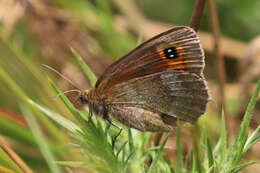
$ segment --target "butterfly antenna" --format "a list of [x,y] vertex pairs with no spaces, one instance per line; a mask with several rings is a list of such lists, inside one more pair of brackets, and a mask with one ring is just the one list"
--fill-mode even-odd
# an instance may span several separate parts
[[60,93],[52,99],[57,100],[57,98],[61,96],[63,94],[69,93],[72,92],[78,92],[80,94],[83,92],[80,90],[67,90],[69,91],[65,91],[61,93]]
[[80,91],[82,91],[82,89],[81,89],[77,86],[68,78],[53,68],[45,64],[42,64],[43,67],[48,69],[54,72],[61,77],[67,81],[76,88]]

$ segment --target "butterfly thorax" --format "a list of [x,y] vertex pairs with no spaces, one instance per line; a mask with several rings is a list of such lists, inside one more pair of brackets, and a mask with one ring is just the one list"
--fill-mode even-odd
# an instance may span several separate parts
[[94,89],[90,88],[92,89],[89,89],[83,92],[81,96],[80,97],[80,101],[84,104],[88,104],[89,108],[90,111],[94,111],[95,114],[100,116],[104,116],[105,112],[106,112],[105,105],[102,101],[97,95]]

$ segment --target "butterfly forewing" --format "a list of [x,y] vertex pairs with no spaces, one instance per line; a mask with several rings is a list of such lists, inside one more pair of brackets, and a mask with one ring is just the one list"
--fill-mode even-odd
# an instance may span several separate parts
[[[169,70],[173,70],[182,69],[200,74],[204,66],[204,54],[201,48],[200,44],[199,39],[194,30],[188,27],[183,26],[179,26],[160,34],[149,40],[145,42],[123,57],[108,67],[107,69],[99,79],[95,87],[101,92],[106,89],[116,84],[133,78],[147,75],[162,71]],[[167,48],[171,48],[176,50],[174,58],[166,57],[165,51],[172,50]]]

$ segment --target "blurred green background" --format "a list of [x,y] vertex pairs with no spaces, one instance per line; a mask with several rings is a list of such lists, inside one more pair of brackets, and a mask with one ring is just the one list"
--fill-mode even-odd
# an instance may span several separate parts
[[[74,48],[97,76],[100,76],[106,67],[145,40],[176,25],[189,25],[190,20],[195,0],[162,0],[158,1],[144,0],[64,0],[0,0],[0,143],[5,143],[22,159],[27,166],[36,172],[50,172],[49,168],[35,140],[21,109],[23,102],[28,98],[48,108],[65,116],[73,121],[71,114],[66,110],[59,100],[52,99],[56,94],[51,87],[48,81],[48,75],[64,91],[74,88],[67,81],[41,67],[41,64],[48,64],[66,76],[81,88],[86,89],[90,87],[89,80],[84,76],[71,52],[70,47]],[[260,76],[260,9],[260,0],[216,0],[221,36],[221,51],[225,59],[225,67],[226,83],[220,84],[218,76],[217,58],[215,57],[210,18],[207,5],[204,11],[199,32],[206,55],[206,62],[205,75],[210,87],[213,100],[209,105],[206,113],[200,118],[200,122],[205,128],[208,136],[215,142],[220,134],[220,85],[225,87],[225,100],[227,120],[227,129],[232,141],[232,136],[238,128],[250,97],[255,87],[256,81]],[[69,145],[73,140],[70,135],[63,131],[60,126],[38,111],[35,116],[48,143],[58,160],[84,160],[79,152]],[[260,160],[260,145],[256,144],[245,157],[249,160]],[[182,128],[184,151],[188,152],[191,146],[187,127]],[[250,127],[254,130],[260,123],[260,107],[259,100]],[[171,148],[166,154],[170,159],[175,151],[174,145],[175,134],[172,134],[167,143]],[[260,172],[260,166],[257,164],[246,169],[247,172]],[[75,99],[76,94],[68,94],[68,98]],[[78,108],[83,107],[79,103],[75,103]],[[6,162],[0,159],[0,173],[1,171],[1,162]],[[74,172],[85,172],[80,169]]]

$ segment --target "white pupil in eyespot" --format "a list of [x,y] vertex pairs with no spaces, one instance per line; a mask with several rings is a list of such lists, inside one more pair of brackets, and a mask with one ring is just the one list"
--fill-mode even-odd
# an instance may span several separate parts
[[173,59],[178,58],[178,54],[176,48],[174,47],[171,47],[164,49],[164,53],[165,57],[169,59]]

